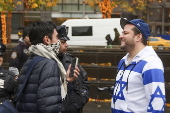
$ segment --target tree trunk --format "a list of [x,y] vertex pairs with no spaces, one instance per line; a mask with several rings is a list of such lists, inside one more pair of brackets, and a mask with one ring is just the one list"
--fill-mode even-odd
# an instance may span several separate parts
[[2,42],[3,44],[7,44],[6,31],[6,17],[5,12],[1,12],[1,16],[2,30]]
[[11,43],[11,29],[12,25],[11,27],[12,16],[12,12],[10,11],[8,12],[7,21],[7,43]]

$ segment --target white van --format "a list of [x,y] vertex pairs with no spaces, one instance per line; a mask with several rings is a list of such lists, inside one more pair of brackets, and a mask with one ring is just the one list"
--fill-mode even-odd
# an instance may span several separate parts
[[116,27],[121,35],[122,29],[120,25],[120,18],[112,18],[110,19],[69,19],[65,21],[62,25],[65,25],[67,29],[68,35],[68,36],[70,39],[70,40],[66,42],[70,45],[102,45],[107,45],[105,37],[106,37],[106,35],[110,34],[112,41],[115,37],[114,27],[115,29]]

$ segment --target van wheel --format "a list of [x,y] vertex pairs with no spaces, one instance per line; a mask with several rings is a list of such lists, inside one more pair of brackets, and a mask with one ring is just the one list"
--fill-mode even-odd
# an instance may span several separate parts
[[162,45],[158,45],[158,48],[156,49],[163,50],[164,48],[164,46]]

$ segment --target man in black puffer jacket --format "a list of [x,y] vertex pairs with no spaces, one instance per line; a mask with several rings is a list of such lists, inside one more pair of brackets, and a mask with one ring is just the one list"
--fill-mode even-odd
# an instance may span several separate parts
[[[20,98],[16,103],[16,107],[20,113],[61,113],[62,105],[62,99],[66,97],[67,91],[67,86],[66,81],[71,82],[75,80],[78,76],[80,70],[76,67],[74,71],[74,77],[69,79],[68,74],[69,76],[69,71],[66,72],[62,64],[57,57],[60,45],[60,42],[57,37],[58,33],[57,33],[55,25],[52,25],[52,23],[41,21],[37,21],[30,26],[29,34],[28,35],[30,39],[32,45],[29,49],[31,53],[31,55],[24,65],[21,71],[21,74],[18,79],[19,82],[18,91],[21,89],[26,73],[26,71],[30,62],[33,58],[34,57],[38,55],[39,56],[44,57],[44,59],[38,62],[33,69],[27,83],[26,87],[23,92],[23,93]],[[70,71],[70,66],[69,69]]]
[[[89,96],[89,83],[87,79],[88,77],[86,72],[79,64],[78,67],[80,70],[78,78],[75,81],[68,83],[68,100],[67,97],[63,103],[63,107],[64,107],[62,112],[65,113],[82,113],[83,108],[86,103],[88,102]],[[66,29],[64,25],[62,26],[57,26],[58,37],[61,42],[60,49],[59,48],[59,53],[58,57],[64,66],[65,70],[67,70],[70,64],[73,57],[71,54],[67,53],[66,53],[68,46],[67,42],[65,41],[69,40],[69,36],[68,38],[66,34]]]
[[6,100],[11,100],[14,95],[14,91],[15,93],[17,86],[17,82],[13,79],[15,79],[15,77],[14,73],[13,73],[9,71],[4,69],[4,67],[3,69],[1,65],[3,64],[3,56],[4,56],[3,52],[5,52],[6,48],[6,46],[4,44],[0,43],[0,103],[1,103]]

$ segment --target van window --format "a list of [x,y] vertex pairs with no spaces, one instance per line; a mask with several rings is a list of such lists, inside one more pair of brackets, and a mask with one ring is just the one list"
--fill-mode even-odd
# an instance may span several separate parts
[[93,35],[92,32],[92,26],[79,26],[77,27],[72,27],[72,36],[92,36]]

